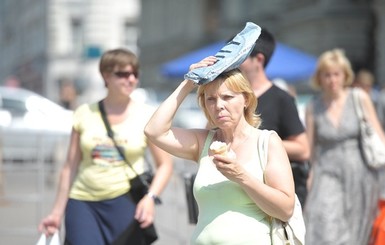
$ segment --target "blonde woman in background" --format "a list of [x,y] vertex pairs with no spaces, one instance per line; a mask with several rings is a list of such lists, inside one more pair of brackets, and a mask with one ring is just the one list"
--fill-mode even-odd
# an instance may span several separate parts
[[[341,49],[334,49],[324,52],[319,58],[313,82],[320,92],[308,105],[306,113],[307,132],[312,149],[312,170],[309,182],[310,189],[304,213],[307,230],[306,237],[306,244],[361,245],[367,244],[373,220],[375,218],[378,195],[377,172],[367,167],[360,153],[359,144],[359,120],[354,109],[353,92],[351,85],[354,77],[350,62]],[[359,88],[359,96],[368,120],[380,134],[385,142],[385,137],[379,122],[371,99],[363,90]]]

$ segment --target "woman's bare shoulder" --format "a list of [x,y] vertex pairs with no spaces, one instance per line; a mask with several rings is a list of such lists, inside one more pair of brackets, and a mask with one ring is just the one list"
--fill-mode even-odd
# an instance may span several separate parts
[[203,141],[204,142],[209,134],[209,133],[214,134],[215,132],[215,130],[211,129],[213,130],[205,129],[190,129],[194,134],[195,135],[196,135],[198,141],[201,142]]

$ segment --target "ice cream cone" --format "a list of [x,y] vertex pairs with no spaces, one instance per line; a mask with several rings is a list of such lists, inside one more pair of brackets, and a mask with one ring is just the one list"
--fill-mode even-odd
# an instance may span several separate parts
[[215,154],[219,154],[225,156],[227,153],[227,146],[225,142],[218,141],[214,141],[210,146],[210,150]]

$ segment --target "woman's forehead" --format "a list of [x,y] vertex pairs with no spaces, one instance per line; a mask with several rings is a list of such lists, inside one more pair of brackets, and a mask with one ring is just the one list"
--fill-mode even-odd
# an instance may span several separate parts
[[321,70],[321,73],[336,72],[342,72],[344,71],[344,67],[340,65],[327,65],[329,66],[325,66],[324,69]]
[[127,64],[121,65],[118,64],[114,66],[113,69],[114,70],[133,70],[133,66],[131,64]]
[[221,82],[216,82],[208,85],[205,90],[205,94],[219,94],[223,92],[228,92],[228,91],[232,92],[232,91],[225,83],[220,81]]

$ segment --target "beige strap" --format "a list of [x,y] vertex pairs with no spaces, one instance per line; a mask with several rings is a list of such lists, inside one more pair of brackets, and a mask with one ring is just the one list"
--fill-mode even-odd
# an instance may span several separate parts
[[258,140],[258,154],[262,171],[264,172],[267,164],[268,154],[268,145],[270,136],[272,132],[268,130],[261,130]]

